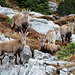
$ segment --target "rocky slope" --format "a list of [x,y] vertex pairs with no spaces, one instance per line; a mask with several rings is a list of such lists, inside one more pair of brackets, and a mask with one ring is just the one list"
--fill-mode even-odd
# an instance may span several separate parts
[[[22,52],[21,51],[21,56],[23,63],[23,65],[20,64],[18,60],[17,60],[19,65],[15,65],[14,61],[14,57],[15,58],[13,54],[9,54],[4,57],[3,61],[3,65],[0,65],[0,75],[6,75],[4,74],[9,75],[53,75],[51,74],[56,75],[69,75],[67,74],[73,75],[75,72],[75,63],[73,62],[62,61],[58,61],[58,58],[55,56],[50,55],[52,54],[44,53],[39,51],[40,47],[40,44],[38,40],[36,39],[40,36],[38,35],[42,35],[42,36],[46,34],[46,33],[49,29],[53,29],[53,26],[61,27],[59,25],[54,23],[54,21],[48,20],[46,18],[47,18],[46,14],[45,17],[44,15],[45,19],[42,18],[39,19],[40,16],[44,16],[42,14],[39,14],[34,12],[30,12],[30,15],[32,16],[29,17],[31,25],[31,29],[30,27],[27,31],[29,31],[29,35],[27,37],[27,44],[29,45],[25,45],[25,46]],[[14,31],[11,30],[9,25],[12,25],[10,24],[8,24],[4,22],[0,22],[0,33],[2,34],[1,36],[0,34],[0,42],[14,40],[11,38],[4,37],[7,36],[11,35],[14,37],[15,36],[17,39],[20,38],[18,33]],[[12,9],[3,7],[0,7],[0,14],[5,14],[11,18],[12,18],[12,16],[16,13],[17,13],[19,12],[15,10],[14,12]],[[34,53],[34,57],[32,59],[32,53],[31,51],[35,52]],[[57,39],[61,38],[60,37],[60,35],[57,35]],[[73,36],[73,41],[75,41],[75,39]],[[48,16],[49,19],[52,16]],[[2,33],[6,33],[5,34],[5,35],[4,36]],[[36,18],[31,18],[34,16]],[[10,30],[9,31],[9,32],[6,31]],[[7,35],[6,34],[8,34],[10,35]],[[13,35],[11,34],[15,34]],[[9,26],[9,29],[8,27]],[[19,57],[18,58],[19,60]]]

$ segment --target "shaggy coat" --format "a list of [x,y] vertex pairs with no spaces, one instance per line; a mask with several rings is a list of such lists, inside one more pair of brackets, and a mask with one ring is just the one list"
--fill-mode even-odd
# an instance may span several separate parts
[[40,50],[46,53],[47,52],[48,53],[52,53],[50,54],[56,53],[59,49],[60,51],[61,46],[60,48],[60,45],[57,45],[45,43],[43,46],[42,45]]
[[60,27],[60,33],[61,35],[62,41],[63,43],[65,39],[66,42],[70,42],[70,39],[72,35],[73,26],[68,26],[64,25]]
[[29,14],[28,11],[24,11],[23,14],[24,15],[19,14],[15,14],[12,18],[12,24],[11,28],[12,30],[15,26],[16,30],[17,32],[18,30],[18,32],[22,30],[24,32],[25,32],[27,28],[30,24],[29,17],[28,19]]
[[[17,54],[18,54],[20,58],[20,53],[23,49],[25,44],[26,44],[26,38],[27,34],[25,33],[21,33],[23,34],[19,34],[21,35],[21,39],[16,40],[12,41],[8,41],[0,43],[0,56],[1,56],[5,53],[14,53],[15,59],[15,64],[17,64]],[[1,63],[2,65],[2,59],[5,57],[1,58],[0,57]],[[20,63],[23,63],[21,61],[21,57],[20,59]]]
[[46,39],[47,39],[49,44],[55,44],[56,36],[55,30],[49,30],[46,34]]
[[60,45],[57,45],[45,43],[46,39],[44,38],[38,38],[39,42],[40,40],[41,47],[40,51],[47,53],[51,53],[52,54],[56,52],[61,48]]

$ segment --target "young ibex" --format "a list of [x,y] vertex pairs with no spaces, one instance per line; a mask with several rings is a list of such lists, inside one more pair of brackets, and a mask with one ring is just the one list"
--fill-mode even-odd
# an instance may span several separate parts
[[70,42],[70,38],[71,38],[74,25],[74,23],[69,23],[69,26],[64,25],[60,27],[60,33],[62,40],[63,43],[65,39],[65,42],[69,42],[68,43]]
[[60,45],[57,45],[45,43],[46,39],[45,38],[41,38],[41,37],[37,39],[40,41],[41,47],[40,51],[47,53],[45,52],[50,53],[52,54],[55,53],[61,48]]
[[70,39],[72,35],[73,28],[75,24],[74,21],[72,24],[70,21],[69,26],[65,25],[61,26],[60,28],[56,27],[54,29],[57,34],[59,30],[60,31],[60,35],[61,35],[62,42],[64,42],[64,39],[66,43],[67,41],[69,44],[70,40]]
[[47,39],[49,44],[55,44],[56,37],[56,33],[55,30],[49,30],[46,34],[46,39]]
[[[26,36],[28,35],[28,31],[27,33],[20,33],[21,39],[16,39],[18,40],[4,42],[0,43],[0,56],[4,55],[4,53],[14,53],[15,59],[15,64],[17,64],[17,54],[18,54],[20,58],[20,53],[23,49],[25,44],[26,44]],[[1,62],[2,65],[2,59],[5,57],[1,57],[3,58],[0,58]],[[20,63],[23,63],[21,61],[21,57],[20,59]]]
[[24,32],[25,32],[27,28],[30,24],[29,17],[28,19],[29,13],[28,11],[23,11],[23,15],[19,14],[15,14],[12,18],[12,24],[11,29],[13,29],[15,27],[18,32],[22,30]]

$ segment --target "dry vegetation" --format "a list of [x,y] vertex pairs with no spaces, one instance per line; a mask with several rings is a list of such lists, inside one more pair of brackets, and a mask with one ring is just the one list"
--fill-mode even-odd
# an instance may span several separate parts
[[75,21],[75,16],[66,16],[60,19],[55,21],[54,23],[59,25],[60,26],[61,26],[68,23],[68,21]]
[[[29,35],[27,36],[27,43],[30,47],[32,51],[32,53],[35,49],[40,50],[40,47],[41,47],[40,42],[37,39],[39,37],[39,35],[44,36],[44,34],[41,34],[36,31],[34,29],[30,28],[27,29],[27,32],[29,32]],[[15,29],[14,30],[11,30],[10,26],[11,27],[11,23],[7,23],[5,22],[5,19],[0,22],[0,34],[4,34],[6,37],[13,38],[13,39],[20,39],[20,35],[18,34],[18,32],[15,32]],[[60,42],[56,42],[56,44],[59,44],[60,46],[67,45],[67,43],[60,43]],[[2,15],[1,16],[2,18],[4,17],[4,14],[3,17],[2,17]],[[7,16],[6,17],[7,17]],[[7,18],[6,18],[7,19]]]
[[55,18],[52,17],[48,15],[44,15],[44,16],[37,17],[37,18],[41,18],[46,19],[49,21],[49,20],[54,21],[55,21]]

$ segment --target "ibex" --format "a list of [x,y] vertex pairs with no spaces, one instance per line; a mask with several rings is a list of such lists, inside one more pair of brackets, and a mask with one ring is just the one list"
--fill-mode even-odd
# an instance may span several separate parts
[[55,53],[61,48],[60,45],[57,45],[45,43],[46,40],[45,37],[41,38],[41,37],[37,39],[40,41],[41,47],[40,51],[47,53],[45,52],[50,53],[52,54]]
[[12,24],[11,29],[13,29],[15,27],[18,32],[22,30],[24,32],[25,32],[27,28],[30,24],[29,17],[28,19],[29,13],[28,11],[24,11],[23,13],[22,11],[23,15],[19,14],[15,14],[12,18]]
[[49,44],[55,44],[56,37],[56,33],[55,30],[49,30],[46,34],[46,39],[47,39]]
[[65,25],[61,26],[60,28],[56,27],[54,27],[55,32],[58,33],[58,31],[60,31],[60,35],[61,35],[62,42],[64,42],[64,41],[69,43],[70,41],[70,39],[72,35],[73,28],[75,24],[74,21],[72,24],[70,21],[69,26]]
[[[15,64],[17,64],[17,54],[18,54],[20,58],[20,53],[23,49],[25,44],[26,44],[26,36],[28,35],[28,31],[27,33],[19,33],[21,37],[21,39],[16,39],[18,40],[4,42],[0,43],[0,56],[4,55],[4,53],[14,53],[15,59]],[[1,58],[0,57],[1,63],[2,65],[2,59],[5,57]],[[23,63],[21,61],[21,57],[20,59],[20,63]]]
[[65,42],[69,42],[68,43],[70,42],[70,38],[71,38],[74,25],[74,23],[69,23],[69,26],[64,25],[60,27],[60,33],[62,40],[63,43],[65,39]]

